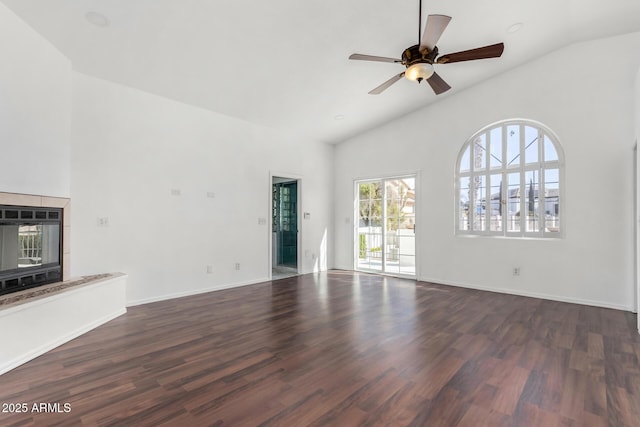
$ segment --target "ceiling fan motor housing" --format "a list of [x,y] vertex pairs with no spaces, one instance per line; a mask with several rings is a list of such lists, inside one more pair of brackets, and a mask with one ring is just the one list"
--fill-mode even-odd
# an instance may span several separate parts
[[438,54],[438,49],[436,46],[432,51],[428,51],[426,48],[420,49],[420,45],[415,45],[408,48],[403,52],[401,57],[402,63],[407,68],[414,64],[419,63],[426,63],[433,64]]

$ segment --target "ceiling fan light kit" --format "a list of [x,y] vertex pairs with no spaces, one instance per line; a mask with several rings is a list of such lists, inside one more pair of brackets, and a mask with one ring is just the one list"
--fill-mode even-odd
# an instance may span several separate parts
[[434,68],[431,64],[424,62],[416,63],[408,67],[405,73],[405,78],[412,81],[418,81],[419,83],[423,80],[427,80],[432,76],[434,72]]
[[369,94],[379,94],[403,77],[409,80],[418,82],[427,81],[436,95],[446,92],[451,88],[434,70],[433,64],[443,64],[498,57],[502,55],[504,48],[504,44],[500,43],[469,50],[438,56],[438,48],[436,44],[452,18],[445,15],[429,15],[421,38],[422,4],[420,0],[419,23],[418,29],[419,39],[419,44],[410,47],[405,49],[400,59],[353,53],[348,59],[381,62],[399,63],[405,66],[406,71],[394,76],[379,86],[370,91]]

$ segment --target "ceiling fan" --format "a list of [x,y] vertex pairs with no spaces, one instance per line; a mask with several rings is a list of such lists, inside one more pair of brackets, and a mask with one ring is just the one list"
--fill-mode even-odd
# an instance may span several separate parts
[[439,52],[436,44],[452,18],[444,15],[429,15],[427,19],[423,34],[421,34],[422,14],[422,0],[420,0],[418,35],[418,44],[405,49],[400,59],[359,54],[355,53],[348,57],[352,60],[362,60],[369,61],[399,63],[405,66],[406,70],[394,76],[369,92],[369,94],[376,95],[381,93],[399,80],[405,77],[409,80],[420,82],[425,79],[437,96],[451,88],[434,70],[433,64],[443,64],[498,57],[502,55],[504,48],[504,44],[500,43],[463,51],[438,56]]

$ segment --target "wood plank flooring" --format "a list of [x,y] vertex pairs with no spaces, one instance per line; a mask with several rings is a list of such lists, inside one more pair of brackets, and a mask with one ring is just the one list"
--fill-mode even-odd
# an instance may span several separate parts
[[[0,412],[0,426],[102,425],[161,426],[640,426],[640,340],[632,313],[341,271],[331,271],[130,308],[128,313],[0,377],[0,405],[27,403],[26,413]],[[33,411],[33,403],[60,404],[42,407],[42,412]]]

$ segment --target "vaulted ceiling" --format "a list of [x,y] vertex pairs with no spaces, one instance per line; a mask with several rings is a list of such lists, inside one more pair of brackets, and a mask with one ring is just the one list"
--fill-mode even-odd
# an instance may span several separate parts
[[[640,0],[423,0],[423,14],[449,14],[453,19],[437,44],[442,54],[504,41],[506,50],[501,58],[435,66],[436,70],[454,89],[437,97],[427,85],[402,80],[379,96],[367,95],[368,91],[402,70],[402,65],[347,60],[353,52],[398,58],[404,49],[418,42],[418,0],[269,0],[0,0],[68,57],[77,71],[251,122],[285,130],[301,138],[334,143],[451,95],[465,88],[564,46],[577,42],[640,30]],[[594,52],[593,57],[585,58],[585,66],[606,66],[606,52]],[[109,25],[101,27],[90,23],[86,18],[87,12],[97,12],[108,19]],[[506,31],[517,22],[525,25],[513,34]]]

